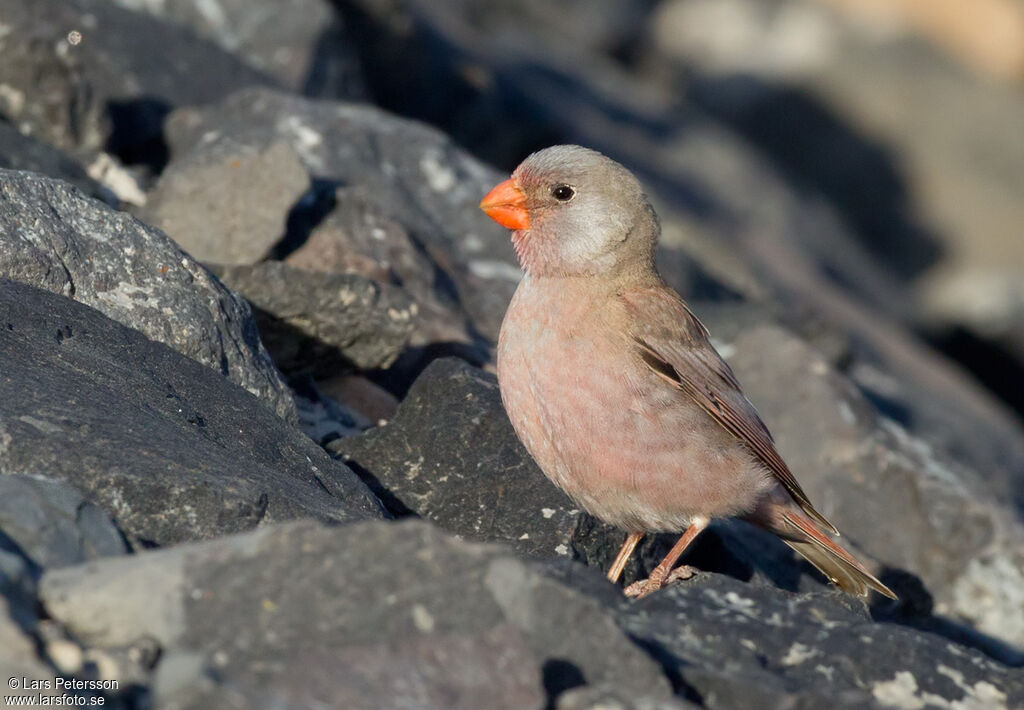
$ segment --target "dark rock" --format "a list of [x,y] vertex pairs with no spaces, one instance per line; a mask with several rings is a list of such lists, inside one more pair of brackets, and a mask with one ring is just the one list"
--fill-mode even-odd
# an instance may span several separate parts
[[638,602],[621,604],[619,616],[623,629],[660,659],[670,677],[676,677],[705,708],[748,708],[753,697],[766,707],[817,708],[913,707],[946,706],[1009,708],[1024,702],[1024,673],[993,661],[975,650],[957,645],[937,636],[894,624],[873,622],[860,603],[838,592],[792,595],[767,587],[744,584],[724,576],[704,574]]
[[216,43],[226,52],[239,55],[251,66],[275,78],[287,89],[312,95],[345,98],[360,98],[363,92],[360,68],[350,45],[340,37],[339,18],[328,0],[291,0],[287,2],[246,0],[220,0],[214,5],[197,0],[166,0],[156,3],[145,0],[113,0],[118,4],[129,9],[148,13],[187,26],[199,36]]
[[89,150],[106,149],[131,162],[159,162],[165,158],[160,129],[165,115],[173,106],[199,104],[219,99],[228,91],[250,85],[269,85],[273,81],[209,42],[197,38],[186,30],[139,13],[130,12],[103,0],[13,0],[4,6],[4,61],[0,66],[0,83],[8,89],[0,103],[0,113],[38,137],[62,149]]
[[[20,551],[8,549],[14,546],[4,539],[4,544],[0,546],[0,603],[3,607],[0,611],[0,624],[5,621],[23,630],[33,631],[39,621],[36,600],[36,579],[38,570],[33,568],[32,563]],[[5,628],[0,633],[9,633]]]
[[392,364],[404,348],[414,327],[417,314],[417,307],[401,289],[376,283],[355,274],[340,274],[305,271],[280,262],[268,262],[251,266],[211,266],[215,274],[229,287],[246,298],[256,310],[261,336],[276,364],[286,372],[301,370],[320,370],[331,374],[344,368],[365,369],[386,368]]
[[[196,699],[157,695],[156,707],[208,707],[212,697],[219,707],[308,707],[319,704],[336,707],[539,708],[552,705],[560,692],[585,683],[606,683],[653,699],[669,697],[669,686],[654,663],[626,638],[597,602],[533,571],[500,548],[462,543],[421,522],[402,522],[328,528],[309,523],[272,526],[244,535],[47,573],[40,592],[47,611],[93,647],[115,648],[145,634],[159,641],[169,659],[158,664],[156,676],[168,688],[185,687],[201,693]],[[173,668],[160,668],[173,658]]]
[[71,183],[90,196],[103,199],[110,196],[99,183],[89,177],[84,168],[77,162],[57,149],[31,137],[23,135],[12,125],[0,119],[0,168],[41,173],[50,177],[61,179]]
[[0,384],[0,474],[30,473],[70,483],[113,517],[124,532],[148,543],[163,545],[253,528],[257,524],[300,517],[345,522],[380,516],[380,505],[352,472],[329,457],[297,430],[287,425],[251,395],[205,367],[75,301],[21,284],[0,280],[0,357],[5,365]]
[[583,514],[574,503],[547,479],[519,442],[503,408],[495,378],[459,360],[448,358],[432,362],[416,381],[391,421],[362,435],[333,441],[327,448],[355,469],[396,515],[419,515],[466,539],[507,543],[519,554],[531,557],[574,556],[598,565],[611,563],[623,535]]
[[176,161],[165,169],[142,211],[143,219],[166,233],[191,255],[205,263],[228,264],[252,264],[262,260],[285,235],[287,214],[309,188],[309,179],[295,152],[286,143],[276,143],[253,150],[221,142],[217,148],[194,153],[189,160]]
[[[324,703],[334,707],[356,710],[410,706],[427,709],[472,710],[483,707],[513,710],[544,707],[544,697],[535,660],[513,629],[500,625],[475,635],[459,634],[435,634],[424,637],[366,643],[331,649],[336,666],[330,672],[324,649],[307,647],[291,656],[287,674],[239,670],[228,673],[230,684],[215,685],[213,679],[222,673],[215,668],[177,667],[173,671],[178,677],[173,685],[166,679],[169,674],[161,664],[155,691],[157,707],[166,710],[181,708],[305,708],[310,703]],[[176,664],[186,659],[196,664],[195,655],[173,657]],[[242,683],[235,684],[235,676],[241,676]]]
[[0,276],[46,289],[76,299],[210,367],[251,392],[288,421],[296,421],[295,407],[287,388],[260,341],[255,322],[247,304],[222,286],[211,274],[164,235],[129,216],[87,198],[67,184],[34,175],[0,170]]
[[37,476],[15,475],[5,470],[5,475],[0,475],[0,549],[11,548],[40,568],[61,567],[88,561],[96,558],[123,554],[128,551],[122,534],[106,513],[83,497],[81,493],[66,483]]
[[[362,224],[350,243],[365,245],[355,250],[388,270],[381,253],[366,250],[366,233],[373,234],[374,227],[383,228],[389,245],[395,243],[401,256],[395,267],[402,266],[409,258],[405,239],[410,240],[429,266],[414,278],[430,280],[436,301],[446,304],[450,320],[493,341],[519,275],[506,231],[491,221],[477,208],[480,198],[503,177],[457,148],[447,136],[419,124],[395,117],[370,106],[312,101],[270,91],[248,90],[236,93],[214,107],[203,110],[182,109],[171,116],[167,127],[174,161],[191,160],[190,154],[217,151],[221,141],[255,150],[283,141],[291,145],[312,177],[317,179],[312,199],[327,201],[326,208],[304,232],[290,234],[279,258],[302,246],[312,229],[333,209],[332,201],[355,199],[352,215],[339,218],[343,229],[355,219],[387,220],[405,232],[390,239],[387,226]],[[340,185],[351,189],[344,194],[335,192]]]
[[326,217],[312,228],[307,239],[284,257],[287,263],[307,270],[343,273],[356,273],[381,283],[398,285],[415,299],[419,312],[410,345],[418,347],[439,343],[472,345],[474,338],[448,281],[442,264],[434,262],[408,228],[391,217],[377,205],[365,186],[339,187],[333,194],[333,207]]

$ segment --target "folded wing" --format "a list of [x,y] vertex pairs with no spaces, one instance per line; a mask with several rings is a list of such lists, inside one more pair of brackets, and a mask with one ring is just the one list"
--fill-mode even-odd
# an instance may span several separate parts
[[713,419],[746,446],[775,477],[800,507],[812,518],[836,534],[836,528],[816,510],[775,448],[773,438],[754,407],[743,394],[733,372],[709,342],[707,329],[676,294],[667,288],[645,288],[622,293],[620,297],[630,314],[630,338],[638,355],[652,371],[695,402]]

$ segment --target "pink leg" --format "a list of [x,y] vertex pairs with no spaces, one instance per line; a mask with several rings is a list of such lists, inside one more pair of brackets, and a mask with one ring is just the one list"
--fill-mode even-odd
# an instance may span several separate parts
[[621,575],[636,546],[642,537],[644,533],[630,533],[624,542],[615,560],[607,573],[607,577],[611,582],[616,583]]
[[672,573],[672,568],[686,549],[709,524],[710,520],[706,518],[694,518],[687,529],[663,560],[652,572],[648,579],[636,582],[625,589],[625,594],[630,597],[641,598],[663,587],[667,582],[676,580],[689,578],[693,573],[692,568],[682,567]]

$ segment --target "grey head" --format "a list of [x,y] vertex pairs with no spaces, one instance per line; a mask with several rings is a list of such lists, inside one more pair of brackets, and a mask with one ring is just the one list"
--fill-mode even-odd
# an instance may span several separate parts
[[514,232],[513,242],[522,265],[532,275],[593,275],[630,268],[653,268],[653,254],[659,231],[657,219],[640,183],[628,169],[597,151],[574,145],[558,145],[531,154],[513,172],[511,182],[523,195],[529,226]]

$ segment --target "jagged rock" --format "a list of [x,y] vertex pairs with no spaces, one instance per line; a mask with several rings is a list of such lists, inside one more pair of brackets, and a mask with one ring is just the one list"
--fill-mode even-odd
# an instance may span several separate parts
[[369,280],[354,274],[341,274],[305,271],[280,262],[268,262],[251,266],[211,266],[215,274],[234,291],[245,297],[255,309],[262,339],[276,364],[286,372],[304,369],[332,373],[344,368],[367,369],[386,368],[395,361],[408,341],[417,317],[417,307],[401,289]]
[[[36,691],[25,691],[20,685],[25,679],[30,683],[48,680],[53,684],[53,675],[49,668],[37,657],[35,640],[32,636],[39,624],[35,582],[36,572],[31,563],[6,536],[4,531],[0,529],[0,669],[5,677],[4,695],[37,695]],[[12,677],[19,682],[13,687],[9,684]]]
[[246,86],[272,84],[272,80],[207,41],[200,40],[186,30],[122,8],[104,0],[12,0],[4,5],[4,61],[0,67],[0,85],[7,87],[0,105],[0,114],[49,143],[63,149],[96,150],[105,148],[123,158],[158,163],[164,158],[161,134],[162,121],[171,107],[219,100],[225,92]]
[[85,196],[67,184],[36,175],[0,170],[0,276],[72,297],[210,367],[251,392],[285,419],[295,422],[297,417],[290,393],[260,341],[256,325],[247,304],[222,286],[212,275],[162,233]]
[[261,523],[304,517],[344,522],[381,516],[380,504],[351,471],[329,457],[296,429],[286,424],[251,395],[205,367],[71,299],[10,281],[0,281],[0,358],[5,364],[0,384],[0,474],[36,474],[69,483],[109,514],[124,532],[147,543],[163,545],[248,529]]
[[472,545],[450,538],[426,523],[409,521],[328,528],[307,522],[268,527],[248,534],[47,573],[40,586],[45,610],[93,647],[116,648],[146,634],[159,642],[167,657],[155,670],[159,688],[189,688],[189,694],[157,694],[156,707],[207,707],[214,698],[220,707],[308,707],[318,704],[350,708],[402,707],[445,708],[540,708],[551,705],[560,692],[585,683],[607,683],[654,699],[670,697],[669,685],[655,664],[624,636],[598,602],[530,569],[499,547]]
[[209,149],[192,155],[190,160],[175,161],[163,172],[141,215],[146,222],[162,230],[190,254],[204,263],[249,265],[262,260],[285,235],[288,213],[308,189],[309,179],[295,152],[285,142],[251,148],[220,143],[217,150]]
[[200,36],[216,43],[226,52],[239,55],[251,66],[275,78],[285,87],[295,91],[318,96],[357,98],[363,94],[360,69],[349,44],[342,39],[338,26],[341,20],[328,0],[265,0],[219,0],[214,4],[198,0],[113,0],[119,5],[187,26]]
[[[480,198],[502,177],[457,148],[448,137],[434,130],[365,105],[313,101],[266,90],[244,90],[229,97],[216,106],[201,110],[183,109],[170,116],[167,129],[173,162],[192,160],[194,155],[217,150],[222,142],[257,150],[282,141],[291,145],[316,183],[305,215],[295,215],[296,227],[276,253],[281,259],[302,246],[312,229],[342,201],[357,200],[353,215],[396,224],[406,233],[387,240],[398,245],[397,268],[412,256],[402,242],[410,239],[430,270],[415,277],[430,282],[434,300],[445,305],[451,321],[473,334],[475,330],[494,340],[502,315],[519,276],[507,232],[489,220],[477,207]],[[385,273],[390,267],[381,253],[365,249],[366,233],[376,238],[373,227],[388,228],[364,223],[359,234],[346,237],[359,255],[377,263]],[[354,217],[338,217],[343,231]],[[313,223],[300,226],[302,216]]]
[[838,592],[792,595],[769,588],[747,584],[719,575],[699,575],[689,581],[635,603],[620,605],[619,618],[623,629],[660,659],[668,675],[677,674],[684,689],[709,709],[749,708],[752,697],[765,707],[818,708],[824,707],[859,708],[954,706],[1009,709],[1024,702],[1024,674],[984,656],[981,652],[901,625],[874,622],[860,603]]
[[472,344],[475,340],[463,315],[457,315],[460,308],[448,284],[439,278],[438,269],[443,267],[431,259],[430,252],[424,250],[411,230],[389,215],[370,195],[371,190],[365,186],[339,187],[332,194],[333,207],[323,221],[313,226],[307,239],[284,257],[287,263],[306,270],[342,273],[356,273],[381,283],[398,285],[415,299],[419,314],[409,345],[423,347],[433,343]]

